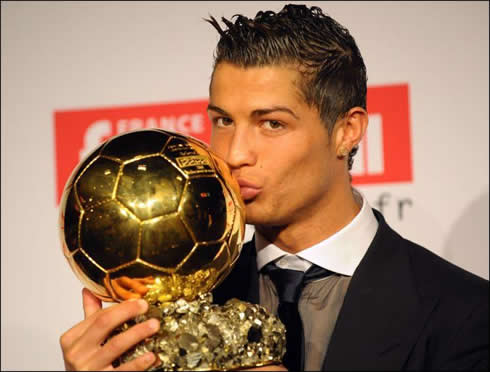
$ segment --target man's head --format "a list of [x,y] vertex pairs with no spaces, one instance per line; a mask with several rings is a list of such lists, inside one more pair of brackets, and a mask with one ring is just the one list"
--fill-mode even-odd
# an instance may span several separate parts
[[[239,14],[234,16],[235,22],[221,18],[227,27],[224,31],[213,17],[209,21],[218,31],[221,36],[215,52],[214,68],[223,62],[246,68],[251,67],[288,65],[293,66],[300,72],[300,77],[296,83],[302,97],[307,104],[316,108],[330,135],[332,133],[335,123],[353,107],[357,106],[366,109],[366,100],[367,80],[366,69],[358,47],[349,32],[332,18],[322,13],[321,8],[288,4],[278,13],[271,11],[259,11],[253,20]],[[352,167],[352,158],[358,150],[356,146],[349,149],[348,170]]]
[[216,60],[211,81],[208,114],[212,123],[211,148],[228,163],[240,186],[241,194],[245,202],[247,221],[271,239],[288,231],[297,237],[307,238],[312,243],[339,229],[357,214],[358,207],[353,199],[350,181],[348,154],[359,144],[367,125],[367,113],[365,109],[365,69],[358,51],[348,32],[330,18],[326,17],[316,8],[308,9],[302,6],[288,6],[279,13],[259,12],[253,21],[238,15],[234,24],[224,19],[229,28],[223,32],[215,20],[211,21],[222,35],[216,51]]

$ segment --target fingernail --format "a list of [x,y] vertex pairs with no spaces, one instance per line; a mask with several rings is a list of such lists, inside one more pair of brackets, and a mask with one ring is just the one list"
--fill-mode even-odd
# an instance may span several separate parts
[[148,353],[143,356],[144,361],[149,363],[153,361],[155,357],[155,354],[151,352]]
[[150,329],[154,331],[155,330],[159,329],[160,325],[160,322],[156,319],[151,319],[148,321],[148,325]]
[[148,303],[143,299],[136,299],[138,300],[134,300],[137,302],[138,306],[139,307],[141,312],[146,312],[148,307]]

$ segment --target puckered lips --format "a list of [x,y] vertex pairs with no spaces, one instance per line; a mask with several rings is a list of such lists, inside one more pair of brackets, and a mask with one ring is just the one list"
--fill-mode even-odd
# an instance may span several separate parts
[[240,191],[241,195],[242,198],[245,202],[250,201],[256,197],[261,191],[261,187],[247,180],[242,178],[238,178],[237,181],[240,187]]

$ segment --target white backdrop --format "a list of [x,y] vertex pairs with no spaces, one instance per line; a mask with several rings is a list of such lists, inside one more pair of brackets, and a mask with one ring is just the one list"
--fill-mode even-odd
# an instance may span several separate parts
[[[285,2],[2,2],[1,25],[1,269],[1,370],[50,370],[63,368],[58,337],[83,317],[79,284],[61,253],[57,223],[58,212],[55,199],[55,162],[53,130],[54,110],[200,99],[206,99],[214,47],[218,39],[217,33],[202,19],[210,14],[219,17],[242,13],[252,17],[260,9],[279,10]],[[410,89],[410,121],[413,181],[403,183],[360,185],[360,189],[374,207],[383,192],[391,194],[383,211],[389,224],[403,235],[468,270],[488,279],[489,207],[488,163],[489,117],[489,27],[488,2],[306,2],[319,6],[350,30],[358,43],[368,69],[368,86],[408,82]],[[398,201],[407,199],[412,203],[403,210],[403,219],[398,216]]]

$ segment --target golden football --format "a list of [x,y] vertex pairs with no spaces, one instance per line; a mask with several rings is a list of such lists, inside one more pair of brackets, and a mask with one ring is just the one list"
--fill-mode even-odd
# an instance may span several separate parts
[[238,186],[225,162],[218,157],[202,142],[190,137],[158,129],[131,131],[111,138],[97,147],[75,168],[65,186],[61,201],[59,222],[63,253],[75,273],[85,286],[103,301],[119,301],[131,298],[144,297],[151,302],[173,301],[179,298],[190,300],[210,291],[226,277],[239,256],[243,241],[245,223],[244,208]]

